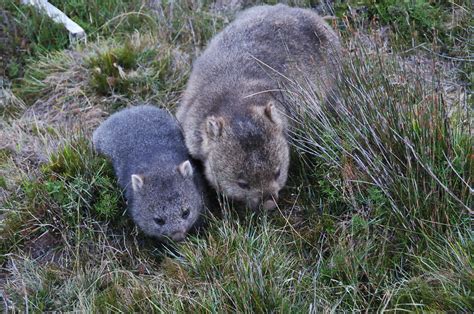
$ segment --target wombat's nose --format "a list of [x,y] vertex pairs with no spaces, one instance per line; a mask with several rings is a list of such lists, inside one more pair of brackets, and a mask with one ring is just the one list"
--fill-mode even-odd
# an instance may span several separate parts
[[276,202],[278,198],[278,196],[274,195],[270,195],[264,198],[263,209],[266,210],[270,210],[275,208],[276,206]]
[[177,231],[179,232],[175,232],[171,235],[171,239],[174,241],[179,242],[184,240],[185,238],[185,233],[183,232]]
[[266,210],[270,210],[275,208],[276,207],[276,203],[272,200],[268,200],[263,203],[263,209]]

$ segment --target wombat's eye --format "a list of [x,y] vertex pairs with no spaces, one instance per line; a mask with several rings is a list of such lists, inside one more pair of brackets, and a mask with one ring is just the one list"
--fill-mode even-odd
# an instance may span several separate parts
[[182,214],[182,218],[185,219],[189,216],[190,212],[191,211],[187,208],[183,210]]
[[237,183],[240,188],[245,189],[250,189],[250,185],[245,181],[238,181]]
[[165,220],[162,218],[154,218],[155,223],[162,226],[163,225],[165,224]]
[[280,169],[279,169],[275,172],[274,177],[275,175],[275,179],[276,181],[279,177],[281,173]]

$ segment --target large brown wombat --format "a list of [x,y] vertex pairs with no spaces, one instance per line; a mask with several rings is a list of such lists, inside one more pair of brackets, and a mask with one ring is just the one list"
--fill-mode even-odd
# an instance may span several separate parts
[[289,163],[289,148],[286,134],[288,123],[285,109],[278,91],[285,79],[310,79],[323,95],[334,86],[336,67],[332,60],[339,60],[340,50],[339,40],[331,28],[313,10],[293,8],[283,5],[271,6],[257,6],[242,12],[235,20],[211,40],[207,48],[195,62],[182,102],[177,112],[177,117],[183,128],[186,144],[192,156],[203,161],[207,178],[214,187],[228,196],[255,208],[263,201],[266,209],[273,208],[279,192],[286,182]]

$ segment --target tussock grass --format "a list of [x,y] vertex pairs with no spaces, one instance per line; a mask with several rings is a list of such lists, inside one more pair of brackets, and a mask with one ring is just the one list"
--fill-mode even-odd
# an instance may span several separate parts
[[[420,69],[407,68],[405,63],[382,54],[371,55],[359,48],[343,65],[343,70],[337,90],[337,102],[321,107],[322,99],[310,84],[296,84],[290,87],[292,103],[288,108],[297,108],[290,113],[295,126],[292,133],[295,147],[304,169],[297,181],[311,183],[319,193],[319,198],[329,213],[341,213],[336,217],[335,246],[329,241],[332,269],[328,268],[331,279],[353,287],[353,292],[343,302],[352,309],[362,309],[373,304],[400,304],[402,308],[416,307],[414,300],[423,299],[425,303],[417,305],[421,308],[443,310],[454,308],[460,310],[472,307],[472,297],[467,279],[472,275],[472,265],[464,264],[463,274],[470,274],[458,281],[462,288],[448,293],[452,298],[442,293],[457,280],[446,279],[447,285],[438,291],[439,278],[433,280],[438,283],[430,289],[425,280],[418,277],[408,279],[409,287],[396,292],[391,302],[384,300],[387,292],[383,288],[396,278],[413,276],[416,270],[428,271],[425,263],[429,260],[439,272],[443,267],[436,264],[463,258],[451,250],[442,262],[437,254],[433,257],[425,252],[438,252],[448,239],[457,238],[455,246],[465,242],[472,218],[472,129],[470,113],[465,100],[447,104],[441,84],[434,74],[430,83],[415,79],[422,77]],[[307,204],[308,210],[318,211],[316,198],[312,195]],[[411,289],[414,294],[408,298],[404,293]],[[461,256],[467,251],[459,250]]]
[[5,214],[5,222],[1,231],[2,245],[2,253],[11,252],[17,245],[20,249],[27,241],[34,241],[42,235],[50,233],[56,235],[62,230],[79,227],[81,214],[84,210],[97,211],[98,216],[109,216],[108,211],[115,210],[123,204],[120,190],[116,187],[111,166],[102,158],[97,157],[91,150],[88,142],[83,139],[79,139],[65,145],[57,155],[53,155],[48,163],[42,165],[40,175],[34,178],[24,177],[21,183],[21,192],[11,199],[5,204],[8,210]]
[[23,111],[26,107],[25,103],[19,98],[8,88],[0,88],[0,117],[5,120],[12,118],[18,117],[18,113]]
[[[466,103],[452,103],[450,109],[443,99],[443,93],[436,90],[436,81],[429,85],[411,80],[403,67],[384,58],[371,61],[369,56],[362,54],[351,59],[342,76],[338,91],[338,102],[333,109],[320,108],[317,92],[300,87],[299,97],[293,99],[301,106],[294,105],[289,107],[301,109],[293,115],[297,125],[303,126],[295,131],[296,147],[312,161],[321,162],[329,169],[335,169],[342,178],[342,184],[332,184],[351,199],[357,207],[356,191],[368,196],[378,190],[386,204],[393,208],[395,222],[407,229],[411,227],[404,222],[412,216],[423,220],[440,222],[439,228],[451,222],[456,223],[466,213],[472,213],[469,207],[472,192],[469,185],[472,167],[470,155],[472,144],[470,118]],[[359,207],[364,208],[363,199]]]
[[[113,111],[126,105],[141,102],[151,101],[167,107],[172,108],[176,102],[180,92],[184,86],[189,68],[189,59],[178,50],[164,44],[159,44],[156,38],[136,33],[127,38],[120,40],[100,41],[72,51],[56,52],[40,58],[29,66],[23,79],[13,86],[13,91],[29,105],[35,107],[58,106],[66,113],[76,108],[82,108],[83,110],[100,108],[109,111]],[[100,105],[91,108],[91,103]]]
[[[38,101],[47,102],[59,95],[71,95],[67,97],[84,103],[83,98],[92,98],[86,103],[116,103],[113,109],[124,106],[137,99],[157,102],[172,109],[177,100],[179,93],[184,86],[190,67],[190,62],[195,53],[220,29],[228,22],[228,17],[207,12],[209,6],[204,4],[188,4],[183,3],[169,4],[154,1],[148,8],[150,16],[154,23],[151,28],[139,28],[127,33],[119,32],[111,39],[99,39],[92,43],[76,47],[71,51],[64,51],[41,56],[27,67],[24,77],[14,86],[14,90],[27,104],[31,105]],[[97,95],[109,97],[105,100],[96,100]],[[58,90],[67,87],[66,92]]]

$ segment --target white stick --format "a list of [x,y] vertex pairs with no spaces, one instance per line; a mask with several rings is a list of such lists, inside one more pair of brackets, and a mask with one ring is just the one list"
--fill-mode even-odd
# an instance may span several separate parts
[[69,33],[70,42],[74,42],[80,40],[86,40],[86,34],[84,30],[78,24],[73,21],[57,8],[46,0],[21,0],[22,4],[30,5],[39,8],[43,12],[44,12],[54,21],[58,23],[63,24]]

